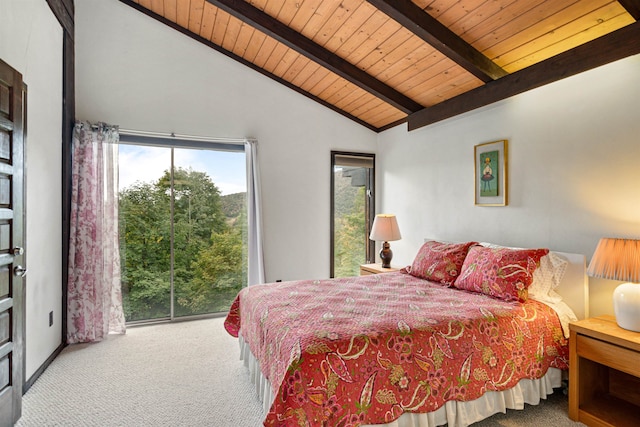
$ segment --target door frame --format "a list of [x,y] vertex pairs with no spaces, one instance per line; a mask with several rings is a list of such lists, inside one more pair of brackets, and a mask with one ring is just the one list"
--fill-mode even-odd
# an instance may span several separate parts
[[62,132],[61,136],[62,144],[62,234],[62,266],[61,337],[61,344],[56,350],[32,376],[25,385],[24,393],[28,390],[66,345],[67,329],[68,258],[69,250],[72,179],[72,149],[71,149],[73,129],[75,121],[75,45],[74,38],[75,26],[74,22],[75,9],[74,0],[46,0],[53,14],[60,24],[63,31],[63,36],[61,49],[63,53],[62,76],[63,89],[62,98]]
[[[336,157],[341,156],[350,156],[368,158],[372,159],[373,165],[369,178],[369,188],[370,192],[367,196],[367,211],[366,213],[367,235],[370,231],[375,213],[375,161],[376,155],[372,153],[364,153],[340,151],[331,151],[331,163],[330,168],[331,172],[330,187],[330,257],[329,261],[330,265],[330,277],[333,278],[335,274],[334,258],[335,254],[335,197],[334,193],[335,189],[334,174],[334,170],[336,163]],[[375,242],[369,240],[366,246],[366,253],[365,257],[366,263],[373,263],[375,260]]]
[[[243,153],[246,161],[247,152],[244,144],[239,142],[223,141],[212,138],[211,140],[199,139],[187,136],[178,138],[160,133],[155,134],[151,132],[143,135],[136,131],[124,130],[120,129],[119,145],[125,145],[143,147],[151,147],[170,150],[170,177],[171,181],[170,206],[169,217],[174,218],[175,201],[174,186],[174,174],[176,167],[181,167],[175,164],[175,150],[201,150],[211,152],[226,152]],[[211,312],[194,314],[176,315],[175,311],[174,254],[174,221],[171,221],[170,230],[170,299],[169,316],[157,317],[148,319],[132,320],[126,320],[127,327],[162,323],[180,322],[224,316],[224,312]],[[121,267],[126,271],[126,265]],[[243,288],[248,284],[244,283]]]

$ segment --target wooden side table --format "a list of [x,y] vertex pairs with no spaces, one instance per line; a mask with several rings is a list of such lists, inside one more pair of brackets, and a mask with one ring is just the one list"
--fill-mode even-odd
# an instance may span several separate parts
[[362,276],[366,275],[386,273],[398,271],[401,269],[396,267],[384,268],[379,264],[375,263],[373,264],[364,264],[360,265],[360,275]]
[[582,422],[589,426],[640,426],[640,333],[622,329],[617,325],[613,316],[600,316],[570,323],[569,412],[569,417],[573,420]]

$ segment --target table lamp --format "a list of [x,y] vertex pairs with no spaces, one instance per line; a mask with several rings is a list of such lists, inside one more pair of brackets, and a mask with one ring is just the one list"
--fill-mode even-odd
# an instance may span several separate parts
[[375,241],[383,241],[382,247],[379,254],[381,259],[383,268],[391,268],[392,251],[390,249],[389,241],[401,240],[401,236],[395,215],[389,214],[377,214],[374,220],[369,238]]
[[587,275],[594,277],[629,282],[620,284],[613,293],[613,304],[617,324],[624,329],[640,332],[640,240],[613,238],[602,238],[599,242],[588,268]]

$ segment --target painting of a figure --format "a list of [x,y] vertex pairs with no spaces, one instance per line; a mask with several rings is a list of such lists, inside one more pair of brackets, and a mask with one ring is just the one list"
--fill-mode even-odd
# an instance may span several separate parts
[[500,140],[492,142],[482,143],[474,146],[474,194],[476,206],[508,206],[508,189],[507,170],[508,160],[507,140]]
[[480,195],[484,197],[498,196],[498,173],[499,175],[498,163],[499,151],[492,151],[490,152],[485,152],[480,154],[479,159],[481,163],[480,168],[482,172],[480,176],[481,183],[480,184]]

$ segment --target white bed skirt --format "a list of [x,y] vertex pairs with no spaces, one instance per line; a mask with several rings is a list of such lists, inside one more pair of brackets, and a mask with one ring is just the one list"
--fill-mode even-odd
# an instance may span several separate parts
[[[500,392],[490,391],[474,401],[462,402],[450,401],[436,411],[428,413],[404,413],[399,419],[388,424],[376,425],[386,427],[434,427],[448,424],[449,427],[464,427],[500,412],[505,414],[507,409],[523,410],[525,403],[535,405],[552,393],[554,388],[561,387],[562,377],[562,371],[555,368],[549,368],[547,374],[538,380],[523,379],[511,389]],[[239,340],[241,352],[240,358],[248,368],[252,382],[255,386],[257,394],[262,402],[265,415],[269,410],[274,398],[269,381],[262,374],[257,360],[240,335]]]

